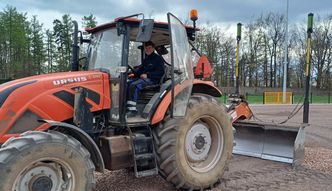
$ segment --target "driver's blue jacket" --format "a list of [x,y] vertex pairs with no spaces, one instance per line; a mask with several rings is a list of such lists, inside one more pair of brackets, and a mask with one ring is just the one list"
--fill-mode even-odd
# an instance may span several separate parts
[[154,83],[159,83],[161,79],[165,72],[163,58],[157,54],[153,52],[152,54],[148,56],[146,55],[145,59],[143,60],[143,64],[140,65],[134,72],[135,76],[139,77],[142,74],[147,74],[147,78],[151,79]]

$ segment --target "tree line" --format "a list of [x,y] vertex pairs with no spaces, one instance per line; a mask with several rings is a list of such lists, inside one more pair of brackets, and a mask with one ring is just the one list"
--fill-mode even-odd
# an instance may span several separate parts
[[[242,36],[240,54],[240,81],[242,86],[249,87],[270,87],[275,88],[282,87],[283,81],[283,69],[285,53],[284,42],[285,44],[285,19],[284,15],[272,12],[261,16],[252,22],[244,25],[242,31]],[[233,87],[235,83],[235,75],[236,37],[225,34],[222,29],[216,26],[204,26],[197,36],[196,44],[199,50],[208,56],[213,65],[214,71],[213,79],[218,86],[229,87]],[[332,67],[331,63],[332,57],[332,15],[322,18],[316,14],[314,24],[314,29],[311,42],[312,48],[312,85],[320,89],[332,89]],[[304,22],[291,25],[289,28],[289,37],[287,61],[287,87],[300,88],[304,87],[305,73],[305,67],[307,55],[307,24]]]
[[[1,31],[0,40],[0,79],[15,79],[28,76],[54,72],[70,71],[71,61],[71,51],[73,27],[72,20],[69,14],[65,14],[59,19],[53,20],[53,28],[45,30],[35,15],[29,21],[26,13],[20,13],[15,7],[7,6],[0,14],[0,27]],[[261,16],[249,23],[243,25],[240,55],[240,76],[241,86],[252,87],[281,87],[283,82],[284,47],[285,37],[285,19],[284,15],[272,12]],[[213,79],[218,86],[224,86],[233,87],[235,83],[235,60],[236,38],[227,34],[218,26],[202,25],[197,35],[196,46],[203,54],[207,55],[214,68]],[[331,63],[332,51],[332,15],[322,18],[315,14],[314,30],[312,37],[312,72],[313,76],[312,83],[315,87],[322,89],[332,89],[332,67]],[[290,25],[289,30],[289,37],[287,63],[287,87],[304,87],[304,79],[307,44],[306,22]],[[91,14],[82,18],[82,27],[93,27],[97,25],[96,18]]]
[[[46,73],[69,71],[71,66],[71,56],[73,25],[72,20],[69,14],[63,15],[61,19],[57,19],[53,21],[53,29],[44,30],[43,24],[38,21],[37,16],[33,16],[29,21],[26,13],[20,13],[15,7],[7,6],[4,10],[0,12],[0,72],[0,79],[14,79]],[[96,18],[91,14],[82,18],[82,27],[94,27],[97,25]]]

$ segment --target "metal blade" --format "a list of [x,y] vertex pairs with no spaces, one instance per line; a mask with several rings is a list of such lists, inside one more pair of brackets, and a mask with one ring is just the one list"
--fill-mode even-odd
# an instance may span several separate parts
[[236,132],[234,136],[236,144],[233,149],[233,153],[236,154],[255,157],[270,160],[288,163],[296,165],[302,163],[304,156],[304,134],[305,134],[303,126],[288,126],[277,124],[271,123],[267,123],[248,121],[240,121],[232,124],[236,130]]

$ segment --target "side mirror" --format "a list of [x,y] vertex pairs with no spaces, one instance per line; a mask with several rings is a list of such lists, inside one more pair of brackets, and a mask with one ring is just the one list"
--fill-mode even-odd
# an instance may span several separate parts
[[152,19],[145,19],[141,20],[141,21],[139,25],[139,29],[136,39],[136,41],[141,42],[146,42],[150,40],[154,23],[154,20]]

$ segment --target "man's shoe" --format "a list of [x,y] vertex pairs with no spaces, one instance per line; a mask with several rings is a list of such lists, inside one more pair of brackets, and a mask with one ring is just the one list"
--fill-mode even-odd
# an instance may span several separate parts
[[136,111],[130,111],[126,113],[127,118],[129,118],[137,116],[138,112]]

